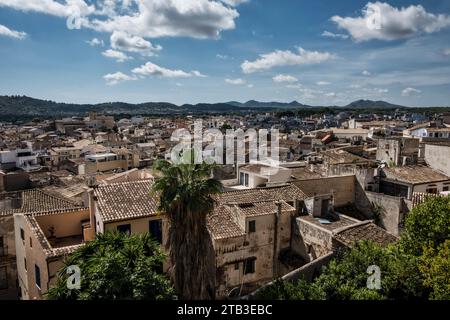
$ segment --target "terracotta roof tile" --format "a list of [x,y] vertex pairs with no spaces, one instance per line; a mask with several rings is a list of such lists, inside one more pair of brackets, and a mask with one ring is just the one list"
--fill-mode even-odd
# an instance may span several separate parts
[[58,195],[55,195],[49,192],[38,189],[34,189],[30,190],[22,191],[21,196],[21,201],[22,203],[20,208],[3,211],[0,212],[0,215],[5,215],[17,213],[24,213],[57,212],[63,212],[69,210],[79,209],[82,207],[76,203],[76,202]]
[[383,228],[379,227],[372,222],[368,222],[366,223],[362,223],[348,228],[340,232],[333,237],[344,245],[349,247],[353,246],[356,242],[365,240],[374,242],[384,246],[397,242],[398,238],[384,230]]
[[142,180],[140,181],[132,181],[99,186],[94,191],[94,195],[97,200],[97,206],[100,214],[104,222],[110,222],[156,215],[158,202],[156,198],[150,195],[152,180]]

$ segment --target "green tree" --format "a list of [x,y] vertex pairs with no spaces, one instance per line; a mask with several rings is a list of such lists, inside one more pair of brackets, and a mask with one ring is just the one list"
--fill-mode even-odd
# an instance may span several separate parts
[[425,248],[421,260],[419,267],[425,278],[424,285],[431,289],[430,299],[439,300],[450,300],[450,240],[448,240],[436,249],[432,247]]
[[211,178],[211,173],[215,165],[201,164],[172,164],[163,160],[157,160],[154,167],[160,176],[153,185],[153,192],[159,195],[160,199],[159,210],[168,216],[170,224],[168,243],[169,254],[171,266],[171,275],[176,292],[184,299],[215,299],[215,253],[211,236],[207,226],[207,217],[214,207],[214,202],[212,195],[221,192],[222,186],[220,182]]
[[408,215],[405,222],[405,230],[401,238],[401,244],[405,251],[418,256],[422,254],[424,247],[436,248],[450,238],[450,197],[439,197],[435,198],[430,198],[422,204],[412,209]]
[[[404,253],[394,246],[385,248],[370,242],[359,242],[354,248],[344,250],[324,268],[322,274],[310,284],[302,280],[295,283],[283,282],[278,282],[273,286],[262,291],[259,298],[279,299],[340,300],[370,300],[393,299],[411,299],[423,296],[422,284],[423,280],[417,266],[416,257]],[[381,287],[379,290],[367,288],[368,275],[367,270],[372,265],[379,266],[381,273]]]
[[[173,297],[174,292],[169,280],[162,272],[162,264],[167,257],[161,252],[160,246],[148,234],[130,236],[119,233],[107,233],[97,235],[96,239],[85,244],[67,258],[64,263],[64,267],[59,272],[56,286],[50,288],[46,295],[48,300],[114,300],[119,299],[154,300],[169,299]],[[67,267],[77,265],[81,271],[81,289],[69,289],[67,285],[68,276]]]

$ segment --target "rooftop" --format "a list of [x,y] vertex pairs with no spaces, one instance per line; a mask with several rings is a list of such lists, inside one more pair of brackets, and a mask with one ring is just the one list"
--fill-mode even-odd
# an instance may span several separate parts
[[339,229],[353,225],[359,222],[358,220],[340,214],[333,218],[316,218],[310,215],[304,216],[299,217],[298,219],[304,222],[306,222],[325,229],[331,232],[335,232]]
[[392,235],[382,228],[377,226],[373,222],[369,221],[364,222],[348,228],[338,233],[334,238],[346,246],[351,247],[356,243],[360,241],[371,241],[379,244],[385,246],[398,241],[398,238]]
[[447,176],[426,166],[402,166],[404,167],[383,168],[384,177],[390,180],[394,180],[411,184],[422,184],[436,182],[445,181],[450,180],[450,177]]
[[323,156],[328,158],[331,165],[332,164],[342,164],[363,163],[367,163],[371,161],[358,156],[357,156],[345,150],[341,149],[329,149],[331,150],[322,151],[319,153]]
[[143,180],[137,181],[124,182],[98,186],[94,191],[94,195],[97,200],[97,206],[100,214],[104,222],[111,222],[129,219],[145,217],[155,215],[157,214],[157,199],[150,195],[152,180]]
[[50,192],[37,189],[22,191],[20,196],[21,200],[21,206],[18,208],[2,211],[0,211],[0,215],[4,215],[18,213],[29,213],[56,212],[63,212],[69,210],[73,210],[81,208],[76,202],[58,195],[54,194]]
[[276,201],[283,200],[287,202],[298,200],[303,200],[308,197],[296,186],[292,184],[287,185],[274,187],[264,188],[249,189],[243,190],[231,191],[222,193],[216,196],[217,201],[221,204],[232,203],[247,203],[267,201]]

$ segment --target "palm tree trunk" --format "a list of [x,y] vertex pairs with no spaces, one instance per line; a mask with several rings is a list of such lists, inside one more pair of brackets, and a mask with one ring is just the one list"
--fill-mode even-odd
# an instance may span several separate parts
[[[173,219],[169,231],[169,239],[168,243],[170,255],[171,268],[170,273],[176,291],[182,299],[191,300],[211,300],[215,298],[215,278],[216,274],[215,261],[215,252],[211,235],[207,227],[206,218],[206,214],[202,214],[189,212],[184,212],[180,214],[172,215]],[[178,211],[184,211],[180,207]]]

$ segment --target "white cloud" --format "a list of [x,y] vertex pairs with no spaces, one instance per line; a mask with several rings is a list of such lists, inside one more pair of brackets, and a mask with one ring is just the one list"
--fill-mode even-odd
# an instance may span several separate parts
[[323,94],[327,97],[329,97],[333,98],[337,96],[338,95],[334,92],[331,92]]
[[137,0],[136,10],[128,14],[122,14],[115,12],[115,15],[111,15],[106,19],[101,19],[97,18],[92,20],[90,26],[98,31],[110,32],[119,31],[146,38],[152,38],[172,36],[183,36],[197,38],[217,38],[223,30],[235,29],[235,20],[239,15],[235,8],[217,1],[207,0]]
[[10,29],[9,28],[5,26],[0,24],[0,36],[4,36],[13,38],[21,40],[26,38],[27,34],[24,32],[22,32]]
[[326,86],[331,84],[330,82],[324,81],[320,81],[316,82],[316,85],[321,86]]
[[122,82],[127,81],[137,80],[138,79],[134,76],[130,76],[125,74],[121,72],[117,72],[113,74],[108,74],[104,76],[103,77],[107,84],[111,86],[116,85]]
[[99,38],[94,38],[88,41],[85,42],[89,44],[89,45],[94,47],[95,46],[102,46],[103,48],[104,44],[104,41],[102,40],[97,39]]
[[245,1],[239,0],[225,0],[221,2],[212,0],[127,0],[108,0],[94,4],[88,5],[86,0],[68,0],[64,3],[53,0],[0,0],[0,7],[7,7],[26,12],[37,12],[62,17],[80,16],[81,26],[103,32],[113,33],[115,31],[123,32],[144,38],[153,38],[171,36],[181,36],[199,38],[217,38],[223,30],[235,29],[235,19],[240,15],[234,6]]
[[274,67],[287,66],[299,65],[316,64],[335,58],[335,56],[327,52],[309,51],[302,48],[298,48],[298,53],[294,53],[290,50],[284,51],[279,50],[266,54],[262,54],[259,59],[251,62],[246,60],[241,66],[243,72],[248,74],[261,71],[270,69]]
[[227,79],[229,78],[225,79],[225,82],[232,85],[245,85],[246,83],[246,81],[240,78],[234,79]]
[[231,6],[235,6],[239,5],[243,3],[247,3],[251,0],[219,0],[222,2],[226,4]]
[[195,70],[194,70],[190,72],[192,73],[191,74],[196,77],[207,77],[207,76],[203,74],[199,71]]
[[216,58],[220,59],[225,60],[229,59],[229,56],[220,54],[216,54]]
[[206,76],[200,73],[200,72],[195,70],[190,72],[186,72],[182,70],[175,70],[164,68],[150,62],[147,63],[139,67],[132,70],[132,73],[142,76],[155,76],[167,78],[186,78],[195,76],[196,77],[204,77]]
[[254,85],[252,84],[248,84],[247,87],[250,88],[254,88]]
[[333,33],[328,31],[324,31],[321,35],[324,37],[334,38],[347,39],[349,38],[349,35],[343,34]]
[[371,74],[372,73],[366,70],[365,69],[362,73],[363,76],[370,76]]
[[330,19],[335,22],[339,28],[347,31],[356,42],[375,40],[395,40],[407,38],[422,33],[433,33],[450,26],[450,16],[443,14],[433,14],[426,11],[422,5],[412,5],[407,7],[397,8],[385,2],[370,2],[362,9],[362,16],[356,18],[335,16]]
[[347,88],[352,89],[358,89],[362,87],[360,84],[352,84]]
[[130,52],[136,52],[141,54],[145,56],[152,56],[156,52],[162,50],[162,47],[157,45],[157,46],[152,45],[152,43],[138,36],[133,36],[126,33],[118,31],[114,31],[110,38],[111,47],[114,49],[119,50]]
[[272,78],[274,82],[279,83],[294,83],[298,81],[299,80],[295,77],[290,75],[286,75],[280,74],[276,76],[275,76]]
[[410,87],[406,88],[402,91],[402,96],[404,97],[408,97],[420,95],[419,94],[423,91]]
[[110,49],[106,50],[107,51],[102,52],[102,55],[109,58],[114,59],[118,62],[122,62],[133,59],[132,57],[128,56],[122,52]]
[[290,84],[286,85],[286,88],[293,89],[301,89],[303,87],[302,84],[297,83],[295,84]]
[[443,54],[447,56],[450,56],[450,48],[447,48],[443,50]]

